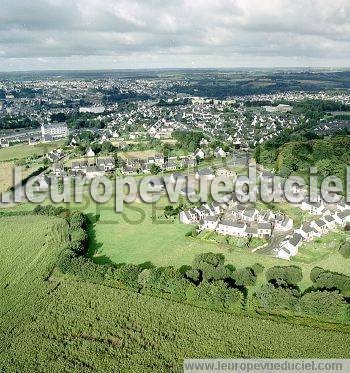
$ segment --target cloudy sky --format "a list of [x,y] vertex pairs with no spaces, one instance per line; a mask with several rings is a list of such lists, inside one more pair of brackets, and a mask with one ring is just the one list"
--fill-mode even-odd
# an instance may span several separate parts
[[48,69],[99,69],[124,68],[192,67],[346,67],[350,67],[350,0],[138,0],[0,0],[0,71]]

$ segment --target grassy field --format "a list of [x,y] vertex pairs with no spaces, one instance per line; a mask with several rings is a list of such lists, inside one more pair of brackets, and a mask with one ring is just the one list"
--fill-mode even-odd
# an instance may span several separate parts
[[[163,216],[163,209],[165,201],[155,206],[136,202],[130,205],[126,205],[123,214],[115,214],[112,205],[102,206],[101,211],[96,214],[101,216],[95,225],[95,235],[92,249],[99,248],[94,258],[101,261],[106,256],[114,262],[120,263],[125,262],[138,264],[149,261],[157,265],[169,265],[180,266],[184,264],[189,264],[197,253],[212,251],[225,251],[225,246],[186,237],[186,233],[192,230],[192,226],[180,224],[179,219],[165,219]],[[92,212],[96,205],[92,205],[90,211]],[[152,216],[156,217],[154,220]]]
[[344,242],[349,235],[345,232],[341,230],[331,232],[319,238],[317,238],[312,241],[303,244],[299,250],[298,255],[292,259],[296,262],[312,263],[325,261],[333,261],[335,266],[335,263],[339,263],[344,270],[348,270],[347,261],[339,254],[338,250],[341,243]]
[[157,152],[154,150],[147,150],[143,151],[136,151],[122,152],[118,154],[124,159],[132,159],[134,158],[145,159],[149,157],[153,157]]
[[64,144],[61,140],[56,142],[50,143],[40,144],[33,146],[26,144],[21,144],[12,146],[8,148],[0,148],[0,162],[12,160],[17,160],[34,156],[40,156],[45,154],[53,150],[58,148]]
[[65,371],[96,372],[118,371],[125,372],[181,372],[184,358],[198,357],[227,358],[263,357],[278,358],[307,358],[349,358],[349,334],[268,320],[219,313],[148,296],[116,289],[75,279],[52,270],[52,265],[60,250],[67,242],[67,227],[65,221],[57,218],[34,216],[0,217],[0,246],[3,250],[0,266],[0,372],[61,372]]

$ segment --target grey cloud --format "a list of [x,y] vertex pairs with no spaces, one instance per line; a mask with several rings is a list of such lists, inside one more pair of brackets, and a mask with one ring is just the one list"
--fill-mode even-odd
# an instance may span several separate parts
[[0,16],[0,67],[5,66],[20,65],[21,60],[29,61],[41,58],[54,58],[65,63],[76,56],[87,56],[91,62],[94,56],[110,56],[112,62],[116,58],[121,57],[150,55],[154,64],[158,61],[163,63],[166,55],[177,56],[178,63],[192,59],[192,63],[197,63],[202,56],[211,56],[207,61],[220,65],[223,56],[229,60],[246,61],[248,57],[254,64],[254,58],[268,58],[272,65],[285,58],[316,59],[320,62],[329,60],[342,62],[350,57],[350,5],[348,0],[334,0],[330,2],[319,0],[304,1],[300,0],[219,0],[215,1],[207,0],[171,0],[167,1],[155,0],[142,1],[130,0],[71,0],[3,0]]

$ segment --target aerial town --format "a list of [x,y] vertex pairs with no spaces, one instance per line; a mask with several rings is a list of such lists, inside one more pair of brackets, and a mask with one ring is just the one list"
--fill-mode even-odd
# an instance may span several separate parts
[[[0,117],[4,122],[1,131],[0,147],[7,148],[26,144],[34,148],[40,144],[52,145],[51,150],[38,159],[29,158],[21,162],[22,166],[30,167],[33,163],[50,162],[39,177],[40,190],[50,189],[50,176],[63,180],[68,177],[84,176],[87,180],[115,174],[125,176],[155,175],[152,183],[157,193],[164,193],[164,179],[184,182],[180,195],[187,197],[198,192],[198,180],[205,178],[210,181],[217,176],[226,176],[234,181],[254,163],[257,168],[260,179],[277,177],[273,169],[267,169],[254,158],[254,148],[276,138],[286,130],[293,131],[303,122],[308,122],[304,113],[293,110],[293,103],[304,102],[308,100],[323,100],[345,105],[350,105],[350,95],[344,92],[334,93],[281,92],[274,94],[248,95],[222,99],[210,99],[172,92],[173,87],[190,85],[186,79],[125,79],[78,80],[54,79],[45,80],[1,81],[0,87],[3,97],[0,102]],[[350,223],[350,207],[343,200],[335,204],[327,204],[322,201],[308,202],[306,196],[304,201],[291,207],[307,213],[306,218],[297,222],[286,213],[260,205],[243,205],[230,195],[225,201],[180,206],[178,216],[180,223],[193,225],[197,232],[212,231],[220,235],[241,238],[261,238],[261,246],[252,248],[253,252],[288,260],[297,255],[302,245]],[[178,134],[199,133],[195,140],[182,144]],[[314,129],[316,135],[335,124],[321,121]],[[117,94],[127,98],[135,94],[136,100],[111,102],[111,96]],[[17,123],[19,128],[11,129],[11,123]],[[187,180],[191,186],[184,186]],[[290,203],[284,199],[285,206]]]
[[199,1],[83,0],[1,0],[0,28],[0,373],[107,373],[193,373],[350,372],[350,1],[240,0]]

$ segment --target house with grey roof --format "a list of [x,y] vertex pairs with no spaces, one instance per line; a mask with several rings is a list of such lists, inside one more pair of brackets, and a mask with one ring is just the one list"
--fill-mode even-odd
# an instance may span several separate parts
[[270,222],[260,222],[262,223],[257,223],[257,234],[260,236],[266,236],[270,237],[272,234],[272,227]]
[[334,216],[336,222],[342,226],[344,226],[348,223],[350,223],[350,209],[347,209],[340,212],[337,212]]
[[311,241],[313,238],[322,236],[321,235],[320,232],[313,227],[310,223],[304,223],[301,227],[296,230],[296,232],[300,234],[306,242]]
[[220,221],[216,230],[219,233],[225,235],[238,236],[242,237],[246,236],[245,230],[246,228],[246,224],[242,222],[234,222],[227,220],[222,220],[224,221]]
[[214,231],[216,228],[218,224],[218,220],[219,220],[217,216],[207,216],[202,220],[200,221],[199,228],[202,230],[209,230]]
[[277,250],[277,254],[276,256],[282,259],[290,260],[290,257],[293,256],[297,255],[299,247],[303,244],[303,239],[300,233],[295,232],[290,238],[288,238],[282,242]]
[[85,174],[88,166],[88,162],[85,160],[81,160],[83,161],[73,161],[71,167],[72,173],[74,174],[81,173]]
[[97,166],[93,165],[94,166],[88,166],[86,170],[86,178],[89,179],[97,178],[105,176],[105,169],[102,167]]
[[104,168],[105,171],[113,171],[115,168],[115,162],[114,158],[108,157],[110,158],[98,158],[96,161],[96,166],[99,167]]
[[182,188],[180,192],[180,195],[188,197],[191,197],[196,195],[196,191],[193,187],[189,186]]
[[311,221],[310,224],[313,228],[317,230],[320,234],[324,234],[328,231],[326,222],[325,221],[321,219],[316,219],[318,220]]
[[202,179],[209,180],[209,181],[214,179],[215,178],[215,174],[213,170],[210,168],[205,168],[198,170],[195,175],[196,179]]

